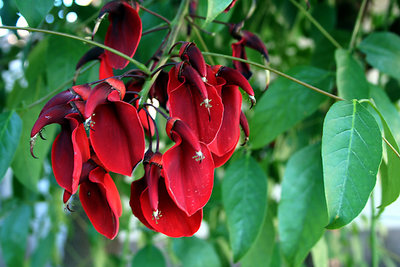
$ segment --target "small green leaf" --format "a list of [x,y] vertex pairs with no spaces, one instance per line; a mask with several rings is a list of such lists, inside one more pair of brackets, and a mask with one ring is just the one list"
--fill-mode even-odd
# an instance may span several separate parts
[[273,215],[267,212],[261,231],[253,245],[250,249],[248,253],[244,256],[240,262],[242,267],[247,267],[262,266],[266,267],[270,266],[272,258],[274,248],[275,236],[275,231],[273,223]]
[[323,129],[322,144],[322,152],[325,192],[330,224],[326,227],[331,229],[341,227],[349,223],[359,214],[366,204],[371,192],[375,186],[377,173],[382,157],[382,138],[379,127],[373,116],[361,105],[356,100],[351,101],[341,101],[332,105],[325,118]]
[[342,49],[338,49],[335,53],[335,58],[337,66],[337,73],[336,78],[339,95],[343,98],[348,100],[357,99],[364,99],[369,97],[369,86],[366,79],[364,71],[357,61],[353,57],[347,50]]
[[20,138],[22,129],[22,122],[18,114],[13,111],[8,112],[0,113],[0,156],[1,154],[0,161],[0,181],[1,181],[11,163],[19,143]]
[[29,223],[31,216],[32,211],[30,206],[25,205],[21,205],[9,211],[9,212],[1,223],[0,232],[0,240],[3,258],[7,266],[23,266],[25,251],[26,253],[27,239],[29,231]]
[[263,170],[253,158],[249,155],[244,155],[238,160],[230,164],[226,171],[222,185],[222,192],[223,202],[226,213],[230,239],[230,243],[232,248],[235,262],[239,261],[248,251],[255,241],[262,226],[267,205],[266,201],[267,197],[267,178]]
[[214,248],[211,244],[204,240],[193,237],[183,237],[185,238],[173,239],[173,249],[175,253],[183,265],[181,266],[200,267],[206,266],[209,267],[216,267],[221,266],[220,260]]
[[[266,93],[265,92],[256,105],[254,115],[250,121],[250,143],[253,148],[260,148],[274,140],[280,134],[289,129],[316,111],[318,108],[327,97],[282,77],[280,77],[272,84]],[[328,91],[330,91],[332,86],[333,76],[328,72],[324,70],[308,66],[294,67],[288,74],[300,80]]]
[[54,4],[54,0],[44,0],[36,1],[18,0],[14,0],[17,7],[19,11],[26,20],[28,23],[30,27],[37,27],[44,20],[45,16],[49,13],[52,8]]
[[[53,90],[59,87],[68,80],[74,77],[76,64],[83,55],[87,48],[84,44],[75,40],[64,38],[57,36],[50,36],[49,41],[47,52],[47,56],[48,59],[46,63],[46,72],[48,80],[48,87]],[[71,86],[72,83],[67,85]]]
[[210,22],[213,20],[229,6],[232,1],[233,0],[208,0],[207,13],[206,23]]
[[400,68],[400,37],[394,33],[388,32],[375,32],[368,36],[360,43],[359,48],[362,52],[366,54],[366,58],[367,62],[375,68],[391,76],[400,80],[400,72],[398,71]]
[[40,244],[41,245],[38,245],[31,258],[31,266],[39,267],[44,266],[50,266],[49,262],[51,261],[51,257],[53,252],[55,248],[55,236],[53,233],[49,233],[48,236],[39,240]]
[[163,267],[165,267],[166,263],[163,255],[161,251],[156,247],[152,245],[147,245],[147,246],[138,251],[135,255],[132,261],[132,267],[141,266]]
[[281,200],[278,207],[279,234],[281,242],[281,249],[290,266],[299,266],[304,260],[311,249],[324,233],[328,220],[324,190],[321,152],[321,148],[320,144],[315,144],[304,148],[294,154],[289,160],[285,172],[282,184]]

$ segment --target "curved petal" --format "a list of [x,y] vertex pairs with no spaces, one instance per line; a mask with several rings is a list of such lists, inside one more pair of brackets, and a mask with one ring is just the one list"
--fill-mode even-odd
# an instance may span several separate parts
[[217,154],[212,153],[213,160],[214,162],[215,168],[217,168],[225,164],[230,158],[234,152],[236,148],[237,147],[233,147],[232,149],[221,156],[215,155]]
[[147,221],[155,231],[160,232],[171,237],[175,237],[192,236],[199,229],[202,219],[202,208],[196,212],[191,216],[188,216],[185,212],[178,208],[167,192],[163,179],[160,179],[158,186],[159,197],[160,201],[158,211],[154,214],[149,201],[149,189],[145,189],[140,198],[141,207],[142,207],[143,214]]
[[[247,59],[247,57],[243,43],[243,38],[241,41],[234,43],[231,45],[232,49],[232,56],[240,58],[248,60]],[[234,59],[233,63],[234,67],[248,80],[252,75],[252,72],[250,71],[250,67],[248,63],[241,62]]]
[[[147,186],[145,177],[142,177],[142,178],[131,183],[131,191],[130,202],[129,202],[133,215],[137,217],[145,226],[152,230],[154,230],[154,228],[148,223],[143,214],[142,207],[140,201],[141,196],[143,192],[146,188]],[[149,167],[149,165],[146,166]]]
[[31,133],[31,137],[33,137],[40,132],[41,129],[50,124],[55,123],[61,124],[65,122],[65,116],[73,112],[72,106],[68,104],[64,104],[62,105],[56,105],[48,109],[39,115],[39,116],[32,128]]
[[[131,57],[134,55],[140,40],[142,32],[142,25],[141,20],[136,10],[127,3],[122,1],[111,1],[102,8],[106,9],[109,14],[108,18],[110,22],[105,39],[105,45],[109,46]],[[105,53],[107,55],[109,63],[114,69],[122,69],[127,66],[129,62],[125,59],[106,50]]]
[[89,118],[93,114],[96,107],[107,102],[107,98],[111,91],[111,87],[108,83],[102,82],[95,86],[91,91],[87,100],[85,107],[85,111],[84,115],[85,119]]
[[56,106],[62,106],[67,104],[68,102],[76,97],[71,91],[67,89],[67,90],[61,92],[56,95],[49,100],[42,109],[39,115],[39,116],[50,109]]
[[[198,135],[199,140],[207,144],[212,142],[221,126],[223,114],[223,107],[221,98],[218,94],[214,86],[206,85],[210,107],[207,108],[201,96],[197,90],[188,85],[183,84],[175,89],[169,89],[169,104],[171,117],[175,117],[179,118],[187,124]],[[170,82],[169,85],[178,84],[175,82]],[[171,79],[176,79],[173,75]]]
[[240,92],[237,86],[231,85],[225,85],[222,90],[221,95],[224,107],[224,113],[221,127],[216,137],[213,141],[209,146],[210,151],[220,157],[235,148],[239,140],[240,134],[240,115],[241,111],[242,97]]
[[145,148],[144,133],[143,128],[140,122],[136,109],[127,103],[120,101],[99,105],[95,110],[95,115],[92,116],[93,126],[90,132],[90,137],[91,143],[96,154],[107,170],[125,175],[130,176],[134,168],[143,158]]
[[202,160],[195,159],[196,153],[191,144],[179,138],[175,138],[176,144],[163,154],[163,167],[167,189],[171,197],[179,208],[183,210],[188,216],[192,215],[203,207],[208,201],[211,195],[213,185],[214,169],[214,165],[211,154],[206,145],[201,142],[201,151],[204,156]]
[[100,60],[99,75],[99,79],[105,79],[109,77],[114,76],[112,66],[111,66],[105,53],[101,55],[100,56]]
[[118,232],[119,226],[119,220],[122,210],[121,202],[118,191],[111,177],[100,168],[97,168],[89,174],[89,181],[82,183],[80,189],[79,196],[83,207],[89,219],[97,231],[110,239],[114,238]]

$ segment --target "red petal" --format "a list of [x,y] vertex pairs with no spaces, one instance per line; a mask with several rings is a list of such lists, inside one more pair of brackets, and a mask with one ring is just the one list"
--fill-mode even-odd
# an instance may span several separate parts
[[[243,43],[243,40],[240,41],[232,44],[232,56],[244,59],[248,60],[247,59],[247,57]],[[241,62],[234,60],[233,63],[234,67],[247,79],[249,79],[251,77],[252,73],[250,70],[250,68],[249,64],[242,62]]]
[[192,42],[187,42],[183,44],[180,50],[180,56],[182,60],[188,60],[193,67],[193,68],[197,70],[201,77],[205,77],[207,76],[206,65],[205,61],[201,52],[197,46]]
[[107,102],[107,96],[110,94],[111,90],[111,86],[107,83],[102,82],[94,87],[91,91],[85,106],[85,112],[84,116],[86,119],[90,117],[93,113],[97,106]]
[[118,191],[111,177],[100,168],[97,168],[91,172],[89,176],[90,181],[82,183],[80,187],[80,192],[79,194],[82,205],[89,219],[97,231],[110,239],[114,238],[118,232],[119,226],[119,217],[121,216],[122,208]]
[[[130,206],[132,210],[133,215],[134,215],[147,227],[152,230],[154,230],[152,226],[148,223],[143,214],[142,207],[140,202],[140,198],[143,192],[146,188],[146,181],[145,177],[142,177],[142,178],[133,182],[132,181],[131,187]],[[151,166],[147,165],[147,169]]]
[[93,47],[84,54],[79,61],[76,66],[76,70],[80,68],[88,62],[95,60],[99,60],[101,55],[104,53],[104,49],[99,47]]
[[[134,55],[140,40],[142,31],[142,25],[141,20],[136,10],[131,7],[127,2],[114,1],[105,5],[103,8],[109,12],[108,18],[110,22],[105,39],[105,45],[109,46],[131,57]],[[105,52],[108,58],[108,60],[111,66],[116,69],[122,69],[127,66],[129,62],[125,59],[106,50]]]
[[138,116],[136,109],[127,103],[120,101],[100,105],[95,109],[95,114],[92,118],[94,124],[90,133],[90,137],[93,148],[97,156],[108,170],[125,175],[130,176],[134,168],[143,158],[145,148],[144,135],[143,129]]
[[240,115],[241,111],[242,97],[240,92],[237,86],[231,85],[225,85],[222,90],[221,95],[224,107],[224,113],[221,127],[216,137],[213,141],[209,146],[210,151],[220,157],[235,148],[239,140],[240,136]]
[[267,49],[265,45],[258,36],[248,31],[244,30],[242,31],[243,35],[244,45],[253,49],[259,52],[264,56],[267,61],[269,61],[269,58]]
[[179,138],[175,138],[176,144],[166,152],[163,157],[163,167],[167,189],[171,197],[180,209],[182,209],[189,216],[193,215],[194,213],[203,208],[210,198],[213,185],[214,165],[211,154],[206,146],[201,142],[201,151],[204,157],[200,162],[194,158],[196,156],[196,152],[188,142],[183,141]]
[[234,152],[236,148],[236,146],[232,148],[232,149],[221,156],[217,156],[217,155],[212,153],[213,160],[214,162],[215,168],[217,168],[225,164],[230,158]]
[[45,110],[44,112],[40,114],[31,131],[31,137],[33,137],[40,132],[41,129],[46,126],[53,123],[57,123],[60,124],[65,122],[64,117],[65,119],[65,116],[73,112],[71,105],[67,104],[63,104],[65,105],[56,105],[50,108]]
[[80,85],[72,86],[72,90],[82,98],[82,100],[86,101],[87,100],[89,96],[91,91],[91,87],[87,84],[84,84]]
[[66,105],[68,102],[76,97],[71,91],[67,89],[67,90],[61,92],[56,95],[49,100],[42,109],[39,115],[40,118],[40,115],[48,111],[52,108],[56,106],[62,105]]
[[158,214],[156,214],[156,218],[154,218],[154,214],[149,201],[149,190],[146,188],[140,198],[143,214],[147,221],[155,231],[160,232],[171,237],[175,237],[192,236],[199,229],[202,219],[202,210],[200,209],[191,216],[187,216],[186,213],[179,209],[169,195],[165,187],[163,179],[160,179],[158,187],[159,196],[160,202],[158,208]]
[[100,57],[100,62],[99,75],[99,79],[105,79],[109,77],[114,76],[112,67],[109,62],[107,58],[106,54],[102,54]]
[[175,76],[170,73],[169,97],[170,115],[182,119],[198,136],[200,141],[209,144],[215,137],[222,123],[223,109],[222,101],[215,88],[215,87],[208,85],[206,86],[211,107],[207,108],[204,102],[204,100],[196,89],[189,85],[181,84],[176,88],[170,87],[177,84]]
[[[155,133],[155,127],[156,127],[152,119],[150,118],[148,118],[148,116],[145,110],[144,109],[140,109],[138,113],[141,123],[147,135],[152,137]],[[144,108],[146,108],[145,106]]]

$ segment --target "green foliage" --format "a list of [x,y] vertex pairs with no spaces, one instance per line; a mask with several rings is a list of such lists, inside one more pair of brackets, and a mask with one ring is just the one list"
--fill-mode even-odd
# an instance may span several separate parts
[[359,48],[362,52],[366,54],[366,59],[369,64],[381,71],[399,80],[400,80],[400,73],[397,71],[400,67],[400,37],[396,34],[389,32],[375,32],[366,37],[360,44]]
[[222,186],[223,202],[227,217],[228,226],[230,237],[230,242],[233,252],[235,262],[239,261],[247,252],[250,248],[255,240],[263,224],[264,215],[266,211],[267,187],[267,178],[264,172],[255,160],[249,155],[245,153],[242,157],[230,164],[226,171]]
[[156,247],[152,245],[147,245],[147,246],[138,251],[135,255],[132,261],[132,267],[143,266],[161,267],[165,267],[166,263],[161,251]]
[[359,64],[348,51],[342,49],[338,49],[335,53],[335,57],[337,66],[337,74],[336,79],[338,90],[339,96],[347,100],[369,98],[369,86],[366,79],[363,68]]
[[0,114],[0,152],[1,156],[0,161],[0,181],[4,176],[12,160],[16,150],[19,143],[20,138],[22,129],[22,123],[20,118],[16,112],[13,111],[9,112],[5,112]]
[[279,231],[282,251],[290,266],[299,266],[304,260],[311,249],[324,233],[324,228],[328,223],[328,217],[325,200],[321,154],[321,147],[319,143],[302,149],[294,154],[288,162],[285,172],[282,184],[282,190],[281,199],[278,208]]
[[[250,123],[250,127],[252,135],[250,140],[253,148],[260,148],[266,145],[275,139],[280,134],[294,126],[317,110],[320,105],[328,98],[311,90],[307,90],[301,85],[280,77],[274,82],[263,96],[259,100],[255,109],[254,115]],[[329,92],[332,87],[332,75],[328,72],[324,70],[308,66],[299,66],[287,72],[288,74],[300,80],[313,85],[319,88],[322,88]]]
[[351,101],[341,101],[334,104],[328,112],[325,119],[322,140],[322,154],[325,192],[329,217],[329,224],[327,227],[331,229],[342,227],[352,221],[361,211],[364,207],[375,185],[377,172],[382,158],[382,146],[381,135],[379,127],[374,118],[364,107],[355,100]]
[[49,12],[52,8],[54,4],[54,0],[42,0],[38,3],[37,1],[14,0],[14,1],[17,6],[19,11],[24,17],[27,21],[29,26],[32,27],[37,27],[44,19],[44,18]]
[[232,0],[208,0],[207,13],[207,17],[206,22],[210,22],[213,20],[228,7]]
[[173,250],[176,255],[183,266],[201,267],[204,266],[216,267],[221,266],[221,263],[217,253],[212,245],[206,241],[193,237],[189,238],[185,237],[184,238],[174,239],[173,242]]
[[29,222],[31,218],[31,207],[27,205],[23,204],[15,207],[6,214],[1,224],[0,237],[0,242],[3,256],[4,260],[8,266],[23,266],[24,260],[24,256],[27,245],[27,239],[29,231]]

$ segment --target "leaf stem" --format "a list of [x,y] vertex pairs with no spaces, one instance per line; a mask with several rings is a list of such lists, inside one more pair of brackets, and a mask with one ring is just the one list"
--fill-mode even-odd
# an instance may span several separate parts
[[374,192],[372,191],[370,199],[371,203],[371,217],[370,236],[371,256],[372,267],[378,267],[379,263],[379,258],[377,249],[376,236],[376,222],[377,218],[375,213],[375,209]]
[[349,49],[351,52],[354,48],[357,36],[362,20],[363,14],[364,14],[366,9],[366,5],[368,0],[363,0],[360,10],[359,10],[355,25],[353,30],[351,40],[349,45]]
[[246,63],[253,65],[262,69],[268,70],[276,74],[292,81],[319,93],[329,97],[338,101],[341,101],[345,99],[330,93],[311,85],[297,79],[291,76],[277,70],[268,66],[264,65],[240,58],[234,57],[227,55],[219,54],[217,53],[203,52],[203,55],[220,57],[232,60],[234,60]]
[[38,32],[60,36],[67,38],[76,40],[102,48],[111,52],[123,58],[136,65],[137,69],[138,68],[147,74],[150,74],[150,70],[143,64],[119,51],[103,44],[87,39],[73,35],[65,33],[47,30],[35,28],[26,27],[6,26],[0,26],[0,29],[19,30],[24,30],[32,32]]
[[301,5],[294,0],[290,0],[290,2],[298,8],[310,21],[321,33],[322,34],[337,48],[340,49],[342,48],[340,44],[323,28],[319,22],[315,20],[309,12]]

